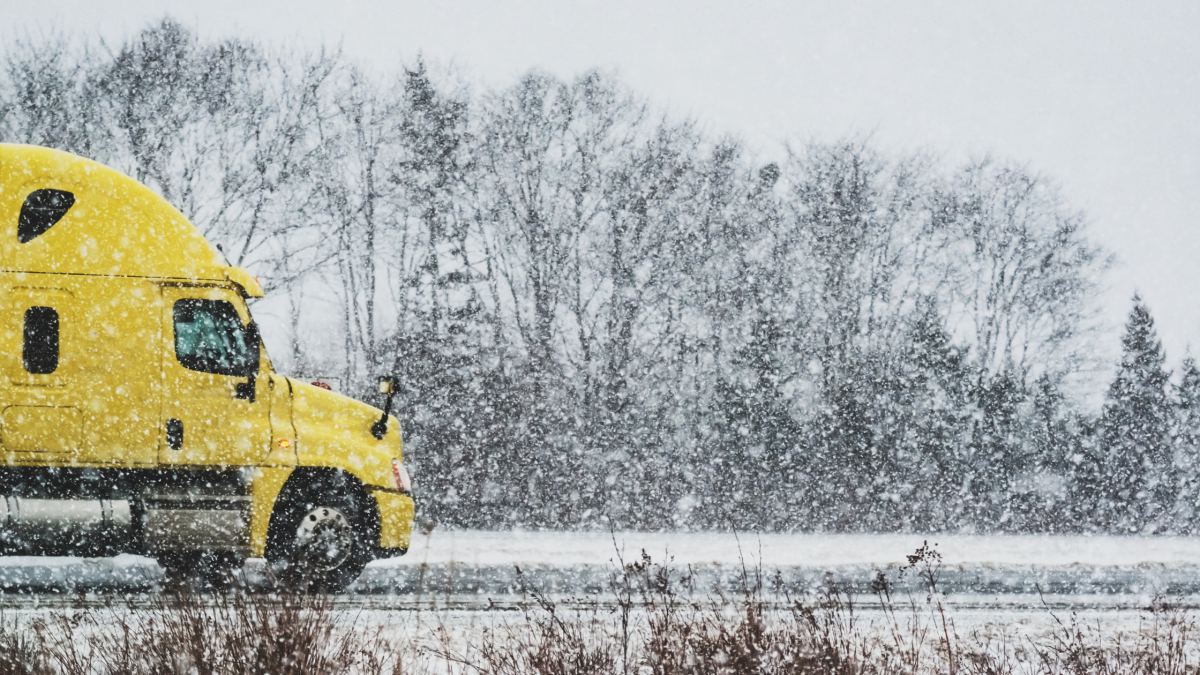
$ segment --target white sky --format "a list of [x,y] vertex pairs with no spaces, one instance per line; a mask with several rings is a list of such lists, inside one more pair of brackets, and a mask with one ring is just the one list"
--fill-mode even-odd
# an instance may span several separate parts
[[455,65],[466,77],[503,86],[534,66],[568,78],[592,66],[616,72],[632,88],[678,115],[694,117],[711,133],[731,133],[745,138],[764,163],[781,157],[783,143],[869,132],[885,149],[933,149],[953,162],[987,153],[1020,161],[1060,182],[1070,202],[1090,214],[1094,238],[1115,252],[1123,264],[1111,274],[1107,301],[1113,353],[1135,288],[1149,302],[1173,365],[1189,343],[1200,358],[1200,87],[1200,2],[1192,0],[1125,2],[1021,0],[988,3],[959,0],[750,2],[617,0],[598,2],[396,1],[282,2],[139,0],[0,0],[8,26],[0,36],[37,35],[54,28],[118,41],[168,14],[210,39],[234,35],[266,41],[337,45],[363,62],[387,71],[423,53],[430,62]]

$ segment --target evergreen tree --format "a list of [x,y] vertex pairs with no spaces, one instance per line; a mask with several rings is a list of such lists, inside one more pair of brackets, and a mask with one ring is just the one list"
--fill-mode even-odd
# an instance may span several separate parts
[[1017,440],[1022,450],[1020,463],[1013,466],[1017,483],[1011,492],[1008,507],[1009,520],[1014,530],[1034,532],[1058,532],[1070,527],[1072,519],[1067,510],[1071,484],[1070,477],[1075,473],[1075,460],[1082,461],[1082,455],[1076,457],[1075,439],[1063,410],[1064,398],[1055,379],[1048,374],[1042,374],[1033,384],[1031,395],[1031,410],[1018,434]]
[[[978,490],[968,487],[974,470],[961,451],[961,441],[967,420],[966,394],[970,371],[967,362],[968,349],[954,346],[934,298],[926,298],[918,305],[917,318],[909,333],[908,344],[902,363],[915,396],[913,413],[922,463],[917,474],[909,477],[909,482],[927,484],[931,491],[927,501],[934,510],[926,515],[925,523],[917,522],[913,525],[935,529],[952,528],[963,522],[963,516],[972,511],[971,502],[979,498]],[[904,410],[897,410],[896,415],[904,415]],[[936,466],[936,474],[929,470]]]
[[1133,308],[1126,324],[1121,364],[1107,394],[1101,423],[1104,470],[1101,476],[1100,494],[1104,500],[1098,514],[1108,526],[1127,531],[1138,531],[1155,526],[1173,500],[1170,438],[1171,412],[1167,391],[1169,373],[1164,369],[1165,356],[1148,309],[1136,293]]
[[935,530],[952,528],[960,522],[961,511],[974,495],[964,493],[963,472],[972,470],[961,452],[960,439],[966,423],[966,383],[970,372],[966,362],[967,350],[952,344],[935,299],[926,297],[921,299],[911,319],[901,353],[892,359],[881,395],[874,395],[873,428],[880,430],[874,444],[882,448],[882,457],[865,481],[877,499],[881,511],[869,525],[876,530],[888,527],[887,522],[902,522],[915,529]]
[[1033,415],[1028,433],[1033,451],[1033,466],[1039,471],[1065,472],[1069,469],[1070,459],[1067,454],[1071,432],[1068,428],[1063,408],[1065,398],[1055,379],[1048,374],[1043,374],[1033,384]]
[[775,529],[792,525],[790,507],[796,494],[801,467],[794,452],[801,432],[788,409],[783,387],[788,377],[786,360],[779,358],[780,344],[784,339],[782,327],[769,315],[752,324],[750,341],[735,354],[733,365],[746,372],[743,379],[722,379],[716,384],[717,407],[724,419],[722,429],[726,451],[724,479],[730,503],[721,505],[724,524],[743,529],[766,526]]
[[[855,370],[847,366],[844,377],[827,384],[819,410],[808,429],[806,444],[813,449],[808,461],[816,478],[812,482],[813,501],[820,526],[843,531],[852,530],[869,531],[873,511],[878,503],[873,484],[881,469],[880,449],[874,441],[871,381],[866,366]],[[864,357],[861,362],[868,363],[868,359]]]
[[1069,447],[1065,455],[1069,464],[1068,483],[1068,503],[1065,510],[1069,515],[1064,521],[1077,531],[1097,533],[1102,532],[1108,527],[1105,516],[1108,502],[1104,489],[1108,486],[1105,479],[1107,466],[1102,439],[1102,419],[1077,413],[1072,422],[1072,433],[1069,439]]
[[1174,423],[1174,451],[1173,456],[1177,489],[1174,518],[1175,527],[1184,532],[1192,532],[1200,522],[1200,369],[1193,358],[1189,357],[1183,361],[1181,382],[1176,389],[1177,408]]
[[1029,458],[1024,450],[1020,433],[1020,406],[1025,402],[1025,391],[1010,362],[1005,368],[995,375],[979,381],[973,392],[977,413],[971,446],[972,457],[969,466],[963,467],[964,474],[970,478],[971,486],[964,498],[969,503],[968,520],[977,523],[1007,523],[1012,514],[1007,509],[1013,493],[1013,479],[1027,468]]

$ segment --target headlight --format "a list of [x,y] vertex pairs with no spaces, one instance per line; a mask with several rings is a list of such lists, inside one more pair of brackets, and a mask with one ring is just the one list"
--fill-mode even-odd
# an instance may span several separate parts
[[393,459],[392,464],[393,474],[397,489],[403,492],[411,492],[411,479],[403,463],[398,459]]

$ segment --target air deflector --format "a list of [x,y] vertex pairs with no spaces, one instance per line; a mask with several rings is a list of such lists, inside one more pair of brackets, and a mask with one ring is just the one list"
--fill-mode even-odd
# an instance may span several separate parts
[[65,215],[74,204],[75,198],[71,192],[48,188],[34,191],[25,199],[19,215],[18,228],[18,238],[21,243],[27,243],[47,231]]

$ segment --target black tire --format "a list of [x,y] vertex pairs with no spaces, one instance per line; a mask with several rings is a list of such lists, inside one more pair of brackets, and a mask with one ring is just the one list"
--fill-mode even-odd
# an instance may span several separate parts
[[272,518],[266,554],[266,558],[278,581],[288,589],[304,592],[341,593],[355,581],[371,558],[371,540],[364,500],[357,485],[342,476],[319,475],[296,485],[289,484],[277,502]]
[[226,590],[238,583],[236,572],[244,565],[244,559],[234,553],[214,551],[183,551],[158,554],[157,560],[160,566],[164,568],[163,582],[168,588],[198,591]]

